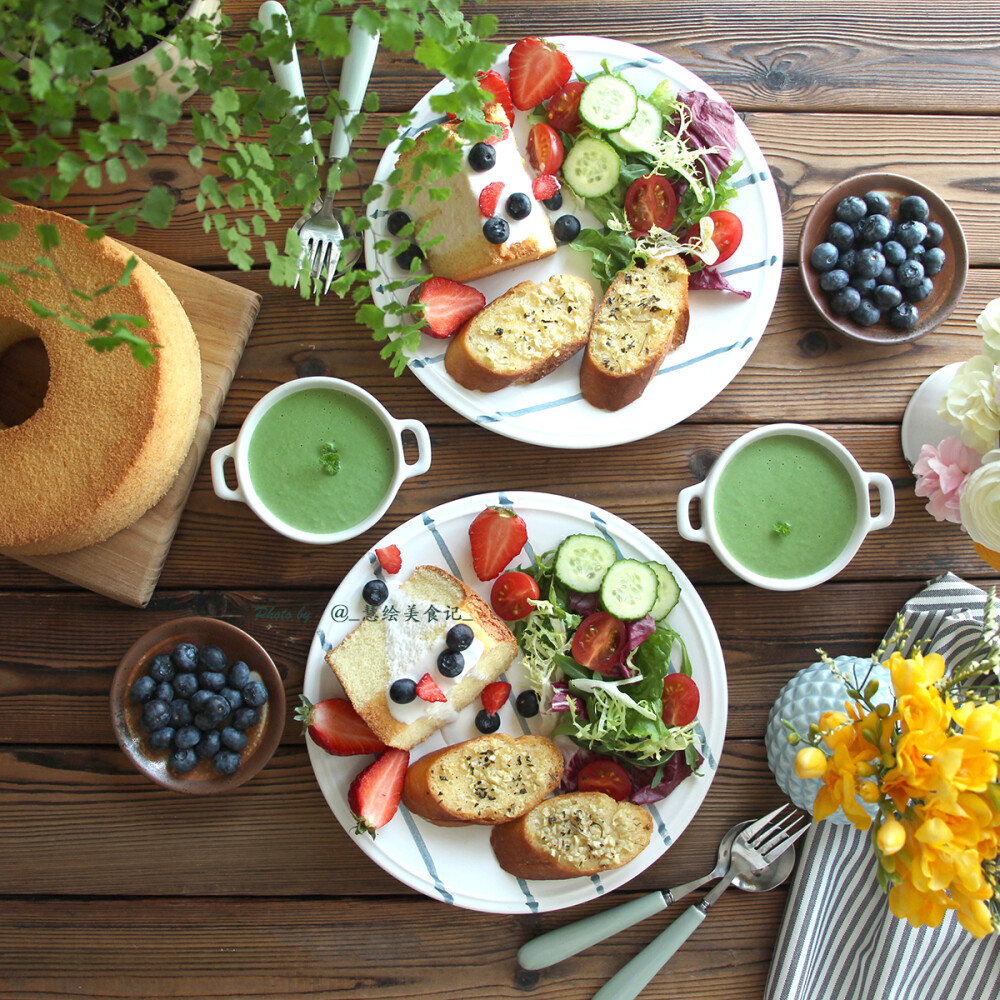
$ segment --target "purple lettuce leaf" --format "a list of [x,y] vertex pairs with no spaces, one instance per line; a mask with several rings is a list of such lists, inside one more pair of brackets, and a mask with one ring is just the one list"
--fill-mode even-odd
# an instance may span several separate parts
[[712,267],[706,267],[689,274],[689,280],[688,284],[689,290],[699,290],[726,291],[745,298],[751,297],[750,291],[737,289],[725,277]]

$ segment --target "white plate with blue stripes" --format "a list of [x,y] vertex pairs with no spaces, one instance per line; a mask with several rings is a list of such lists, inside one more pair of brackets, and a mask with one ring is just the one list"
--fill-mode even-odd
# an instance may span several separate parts
[[[444,370],[445,342],[425,335],[409,366],[420,381],[446,405],[473,422],[499,434],[531,444],[566,449],[607,447],[640,439],[678,424],[714,399],[742,369],[761,338],[774,307],[781,274],[783,239],[781,210],[773,178],[758,144],[738,116],[736,157],[743,164],[736,176],[737,196],[728,207],[742,219],[744,230],[742,245],[719,269],[738,288],[751,292],[749,299],[718,291],[692,291],[690,297],[690,324],[685,344],[667,356],[641,399],[617,412],[600,411],[582,399],[579,386],[580,354],[538,382],[487,393],[463,389]],[[640,94],[648,94],[665,78],[679,91],[703,91],[716,101],[723,98],[697,76],[676,63],[645,48],[616,40],[587,36],[555,36],[551,39],[569,55],[576,73],[587,76],[600,72],[602,59],[626,76]],[[367,209],[373,226],[365,234],[367,266],[380,275],[371,282],[374,303],[383,308],[393,302],[405,303],[411,286],[389,250],[377,249],[378,242],[395,242],[386,229],[390,191],[386,182],[395,165],[399,140],[387,147],[373,179],[386,187]],[[601,290],[590,273],[590,254],[561,246],[554,255],[474,282],[490,302],[522,280],[542,281],[556,273],[574,274],[591,280],[597,293]],[[400,138],[414,135],[445,119],[430,109],[430,97],[446,91],[450,85],[442,81],[415,106],[413,124]],[[564,207],[552,215],[576,214],[585,226],[597,224],[565,185]],[[518,111],[513,131],[523,152],[527,145],[528,113]],[[502,54],[495,67],[506,79],[509,49]],[[406,282],[406,287],[390,289],[390,282]]]
[[[659,859],[689,824],[705,797],[716,772],[723,745],[727,713],[727,683],[721,647],[708,611],[682,571],[653,540],[615,515],[578,500],[537,492],[486,493],[449,502],[404,523],[377,543],[398,545],[404,562],[397,579],[403,580],[420,564],[436,564],[452,572],[488,600],[490,585],[479,582],[472,568],[467,529],[476,515],[487,505],[513,506],[527,524],[529,541],[519,561],[520,566],[554,547],[571,533],[599,533],[610,539],[623,556],[662,562],[671,569],[681,589],[681,598],[668,620],[685,640],[701,695],[698,724],[704,758],[700,773],[686,778],[666,800],[649,806],[655,824],[651,844],[630,865],[596,876],[549,882],[519,880],[500,869],[489,845],[490,828],[474,826],[451,828],[436,827],[401,806],[396,816],[372,838],[353,834],[356,823],[347,802],[349,786],[371,757],[332,757],[307,740],[311,763],[324,796],[337,819],[364,852],[390,875],[433,899],[484,912],[525,913],[554,910],[576,905],[622,886]],[[324,656],[354,628],[364,614],[361,588],[380,571],[373,548],[345,577],[326,608],[310,648],[303,690],[312,703],[344,694],[339,683]],[[513,687],[512,696],[501,712],[501,731],[516,736],[545,726],[542,717],[524,721],[513,709],[514,696],[526,687],[518,660],[505,675]],[[477,702],[457,721],[412,750],[412,759],[445,745],[478,735],[473,722]]]

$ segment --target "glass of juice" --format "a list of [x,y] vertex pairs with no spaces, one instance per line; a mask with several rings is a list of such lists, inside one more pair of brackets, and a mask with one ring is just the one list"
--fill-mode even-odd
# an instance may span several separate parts
[[[824,432],[806,425],[783,423],[759,428],[744,435],[726,448],[702,483],[683,489],[678,496],[678,530],[685,539],[708,543],[722,562],[745,581],[766,589],[788,591],[810,588],[834,576],[851,561],[868,532],[889,526],[894,516],[894,493],[890,479],[885,474],[865,472],[844,445]],[[691,519],[691,503],[696,499],[700,505],[700,527],[695,527]],[[879,512],[871,514],[870,489],[878,491]]]
[[[352,538],[374,525],[387,511],[404,480],[428,471],[432,449],[426,427],[416,419],[396,420],[373,395],[345,380],[319,376],[292,380],[266,394],[250,411],[234,443],[215,450],[211,459],[212,485],[219,498],[246,503],[265,523],[286,536],[302,542],[327,545]],[[417,461],[407,464],[403,439],[406,432],[415,439]],[[226,462],[232,460],[237,484],[234,489],[226,481]]]

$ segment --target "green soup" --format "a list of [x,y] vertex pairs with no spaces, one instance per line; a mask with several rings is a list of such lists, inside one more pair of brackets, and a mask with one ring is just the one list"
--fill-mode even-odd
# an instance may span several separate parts
[[839,458],[818,442],[795,435],[777,435],[760,438],[742,449],[726,464],[714,488],[714,525],[724,548],[744,567],[764,577],[784,579],[808,576],[828,566],[842,553],[857,524],[858,506],[853,480]]
[[253,488],[265,506],[288,526],[312,533],[332,533],[352,527],[367,518],[383,501],[394,479],[395,467],[393,440],[381,419],[364,401],[334,389],[312,388],[293,393],[273,405],[260,420],[251,437],[248,452],[248,467]]

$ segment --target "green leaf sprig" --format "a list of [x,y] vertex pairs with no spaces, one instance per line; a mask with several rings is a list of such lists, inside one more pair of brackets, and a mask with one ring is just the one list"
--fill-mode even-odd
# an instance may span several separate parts
[[326,442],[321,446],[320,453],[320,465],[324,473],[331,476],[335,475],[340,471],[341,465],[341,459],[334,443],[330,442]]

